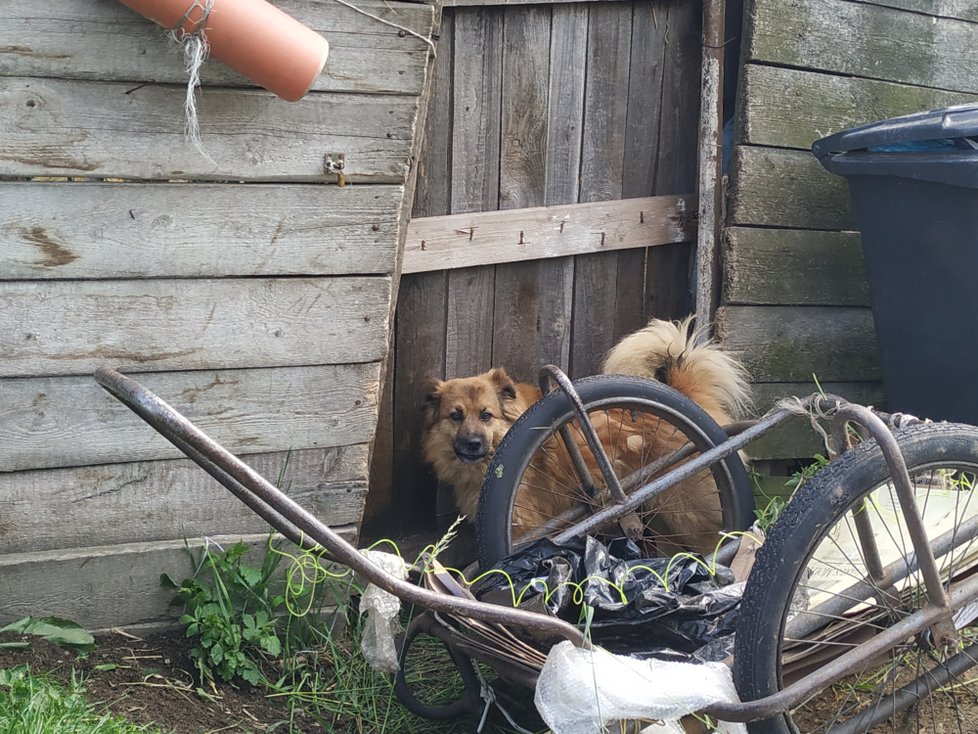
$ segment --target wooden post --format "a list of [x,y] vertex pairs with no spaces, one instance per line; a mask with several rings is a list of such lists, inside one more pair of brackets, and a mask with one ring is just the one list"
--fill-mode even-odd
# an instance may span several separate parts
[[719,243],[721,223],[721,183],[723,108],[722,92],[723,82],[723,39],[725,0],[703,0],[703,37],[701,81],[701,107],[699,129],[698,184],[699,194],[695,284],[694,293],[697,324],[702,326],[711,322],[718,302]]

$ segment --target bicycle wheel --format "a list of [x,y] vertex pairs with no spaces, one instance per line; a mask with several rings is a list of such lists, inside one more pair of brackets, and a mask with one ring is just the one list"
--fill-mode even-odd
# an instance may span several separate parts
[[[480,496],[476,533],[480,563],[486,569],[521,545],[541,537],[556,537],[610,502],[606,483],[587,445],[567,395],[556,390],[543,397],[516,421],[499,445],[488,468]],[[618,375],[604,375],[581,379],[574,384],[626,494],[664,472],[655,461],[692,442],[692,457],[728,438],[722,428],[702,409],[678,391],[655,381]],[[716,548],[721,530],[743,530],[753,521],[753,493],[750,481],[739,455],[732,455],[647,501],[635,512],[643,530],[637,541],[649,555],[670,555],[680,549],[712,554]],[[580,450],[587,471],[576,469],[568,444]],[[622,536],[621,527],[607,526],[600,528],[605,535]]]
[[[905,619],[923,605],[923,582],[883,455],[875,441],[868,441],[845,453],[801,488],[774,524],[757,557],[743,598],[736,636],[733,674],[741,700],[755,700],[770,695],[867,639]],[[978,687],[940,685],[928,698],[913,682],[939,684],[942,673],[953,678],[976,662],[967,648],[978,633],[972,625],[978,611],[957,610],[954,621],[960,637],[958,645],[935,645],[928,630],[907,638],[887,654],[865,662],[858,671],[786,714],[747,725],[751,734],[838,731],[973,731]],[[950,589],[978,567],[978,427],[928,423],[894,432],[908,466],[916,499],[945,587]],[[885,582],[870,573],[875,564],[858,537],[873,538],[880,557],[876,569],[890,574]],[[892,695],[901,688],[899,698],[913,705],[901,714]]]

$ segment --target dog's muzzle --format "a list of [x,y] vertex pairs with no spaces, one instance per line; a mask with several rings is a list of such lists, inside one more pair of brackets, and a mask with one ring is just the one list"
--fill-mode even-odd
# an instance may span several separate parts
[[482,460],[486,455],[487,443],[481,436],[469,436],[467,437],[457,437],[454,443],[454,451],[458,459],[465,463],[475,463]]

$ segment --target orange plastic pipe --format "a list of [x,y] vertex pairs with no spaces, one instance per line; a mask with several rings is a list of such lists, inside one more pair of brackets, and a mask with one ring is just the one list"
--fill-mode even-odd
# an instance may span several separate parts
[[324,67],[328,54],[328,42],[319,34],[264,0],[214,0],[211,11],[204,20],[204,0],[119,0],[124,5],[153,20],[168,30],[182,31],[188,34],[201,30],[201,21],[212,56],[257,84],[290,102],[298,101],[306,94]]

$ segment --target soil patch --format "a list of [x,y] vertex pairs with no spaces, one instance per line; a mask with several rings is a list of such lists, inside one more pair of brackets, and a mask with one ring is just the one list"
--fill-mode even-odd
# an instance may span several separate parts
[[[88,701],[138,723],[152,723],[175,734],[202,734],[207,731],[231,734],[256,734],[287,718],[287,708],[265,695],[264,689],[222,683],[211,689],[201,690],[196,680],[196,670],[189,654],[189,645],[179,632],[152,635],[144,638],[121,633],[104,634],[96,637],[96,648],[86,657],[80,658],[72,651],[35,638],[9,634],[0,635],[0,641],[30,641],[28,649],[0,649],[0,667],[10,667],[26,663],[34,673],[47,672],[69,683],[73,673],[81,676]],[[312,722],[300,722],[303,731],[323,731]]]

